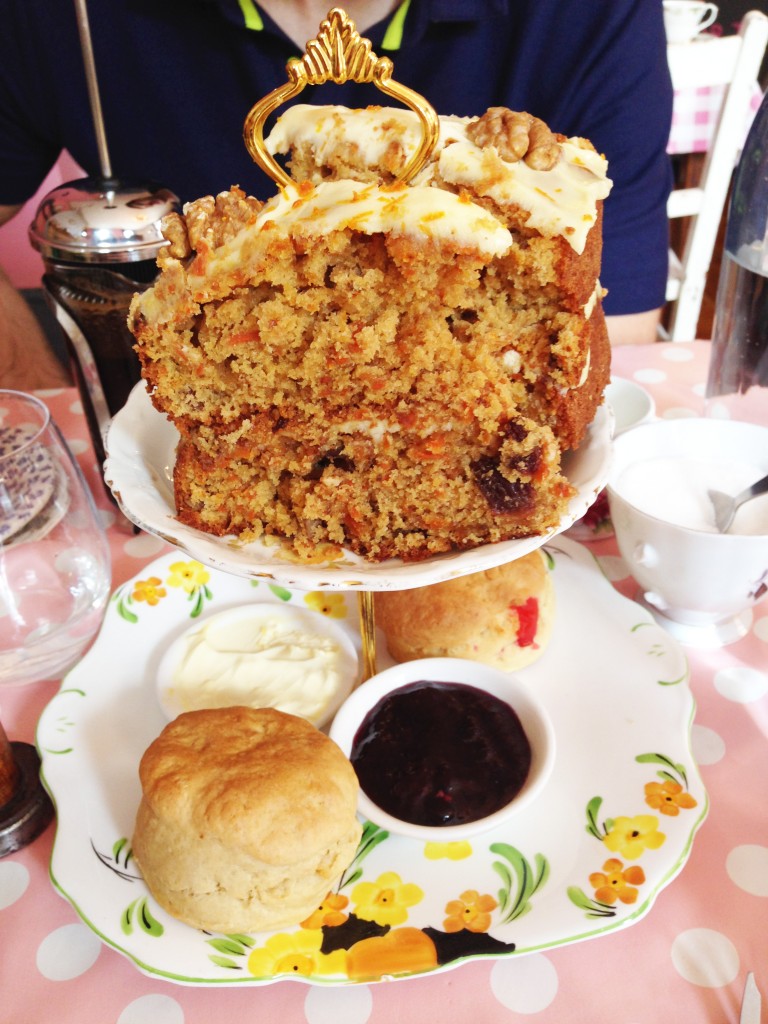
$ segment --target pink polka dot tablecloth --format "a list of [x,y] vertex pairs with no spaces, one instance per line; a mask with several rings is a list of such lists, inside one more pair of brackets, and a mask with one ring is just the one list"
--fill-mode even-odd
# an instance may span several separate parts
[[[656,1024],[660,1022],[736,1022],[746,974],[753,970],[765,996],[768,992],[768,817],[765,794],[768,777],[768,599],[756,606],[749,635],[727,647],[711,650],[686,648],[696,709],[691,745],[710,800],[709,814],[694,839],[687,864],[658,896],[648,913],[629,927],[584,941],[516,956],[475,960],[445,972],[405,980],[340,987],[311,985],[292,980],[255,987],[185,986],[144,974],[101,940],[54,889],[49,874],[54,824],[28,848],[0,859],[0,1024],[208,1024],[221,1020],[323,1024],[421,1024],[425,1021],[552,1024]],[[637,382],[652,394],[658,416],[673,417],[703,414],[708,342],[621,348],[614,353],[613,374]],[[82,466],[109,530],[115,588],[171,549],[156,538],[132,531],[116,513],[102,488],[76,391],[41,392]],[[21,687],[0,687],[0,718],[10,739],[33,742],[38,718],[59,687],[58,680]],[[625,596],[633,594],[633,584],[611,537],[587,545],[610,580]],[[605,730],[611,730],[611,706],[605,707]]]

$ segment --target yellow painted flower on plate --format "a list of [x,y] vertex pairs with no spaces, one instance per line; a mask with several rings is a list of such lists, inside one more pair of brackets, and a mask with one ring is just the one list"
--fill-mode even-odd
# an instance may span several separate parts
[[589,880],[595,891],[595,898],[602,903],[612,906],[618,901],[628,905],[636,902],[638,894],[636,886],[645,882],[645,875],[641,866],[633,865],[625,868],[623,862],[615,858],[609,858],[603,865],[603,870],[590,875]]
[[198,588],[208,583],[210,579],[210,575],[207,569],[200,563],[196,561],[176,562],[169,565],[169,575],[166,581],[169,586],[180,588],[187,593],[192,593]]
[[328,954],[323,954],[320,949],[324,935],[320,929],[315,930],[304,930],[294,933],[280,933],[270,936],[263,945],[252,950],[248,958],[248,970],[255,977],[273,977],[281,975],[291,975],[307,977],[321,975],[346,975],[346,950],[335,950]]
[[403,883],[399,875],[393,872],[385,872],[374,882],[360,882],[351,892],[351,899],[355,907],[355,914],[359,918],[376,922],[377,924],[394,926],[404,923],[408,917],[408,908],[420,902],[423,898],[424,893],[417,885],[410,883]]
[[312,592],[305,595],[304,601],[310,608],[332,618],[342,619],[347,617],[347,608],[345,599],[343,594],[333,593]]
[[631,818],[627,817],[617,817],[614,821],[610,830],[603,838],[603,842],[610,851],[618,854],[629,860],[634,860],[640,857],[646,849],[651,850],[657,849],[664,843],[666,838],[665,834],[658,831],[658,819],[652,815],[638,815]]
[[681,809],[690,809],[697,806],[697,801],[678,783],[672,780],[668,780],[662,783],[652,782],[645,784],[646,803],[652,808],[667,816],[677,816]]

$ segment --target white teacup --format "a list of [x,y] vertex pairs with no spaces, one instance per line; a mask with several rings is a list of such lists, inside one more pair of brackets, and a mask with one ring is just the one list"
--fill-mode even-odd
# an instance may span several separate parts
[[768,472],[768,428],[748,423],[707,419],[656,420],[622,434],[614,443],[614,459],[608,486],[611,515],[619,550],[641,590],[641,597],[659,623],[684,643],[712,647],[730,643],[744,635],[752,622],[751,608],[768,592],[768,496],[757,498],[740,509],[728,534],[715,532],[714,513],[706,491],[715,489],[735,494]]
[[700,0],[663,0],[664,21],[668,43],[685,43],[690,41],[714,22],[719,12],[718,5]]

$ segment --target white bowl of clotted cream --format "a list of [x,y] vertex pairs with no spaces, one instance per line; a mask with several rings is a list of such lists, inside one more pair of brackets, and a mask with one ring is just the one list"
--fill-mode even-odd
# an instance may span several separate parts
[[157,697],[169,720],[186,711],[229,706],[270,707],[305,718],[319,728],[328,723],[358,681],[358,654],[350,637],[339,625],[317,612],[288,605],[255,602],[203,617],[170,644],[159,664],[157,676]]

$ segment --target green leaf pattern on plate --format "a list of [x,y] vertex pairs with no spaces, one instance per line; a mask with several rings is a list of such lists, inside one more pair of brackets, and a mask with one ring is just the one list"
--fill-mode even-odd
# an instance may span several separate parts
[[101,863],[108,868],[119,878],[132,882],[141,880],[140,874],[129,871],[133,857],[131,846],[126,838],[121,838],[113,844],[110,856],[98,850],[95,844],[91,839],[91,848]]
[[[63,713],[56,716],[55,725],[52,731],[61,736],[61,745],[54,747],[49,743],[40,748],[44,753],[54,755],[71,754],[75,748],[69,744],[69,735],[76,727],[76,722],[69,713]],[[75,687],[68,687],[60,690],[55,699],[59,699],[73,695],[80,697],[85,697],[85,693],[82,689]]]
[[364,824],[360,841],[355,855],[351,863],[343,873],[337,887],[337,892],[354,883],[362,876],[361,864],[374,848],[389,837],[389,832],[366,820]]
[[165,929],[149,910],[147,897],[142,897],[131,902],[125,910],[121,919],[121,928],[124,934],[129,935],[133,933],[134,927],[138,927],[148,935],[157,938],[161,937]]
[[540,852],[535,855],[533,868],[520,851],[508,844],[502,843],[491,844],[490,849],[504,858],[507,863],[495,861],[492,866],[502,879],[503,885],[498,894],[502,922],[507,923],[520,917],[529,912],[531,908],[531,898],[546,882],[549,876],[549,862]]
[[221,955],[211,954],[210,961],[223,968],[230,970],[242,970],[244,965],[231,958],[247,956],[250,950],[255,944],[255,940],[249,935],[236,934],[205,940],[209,945]]

